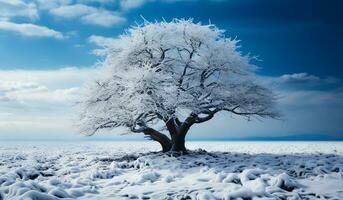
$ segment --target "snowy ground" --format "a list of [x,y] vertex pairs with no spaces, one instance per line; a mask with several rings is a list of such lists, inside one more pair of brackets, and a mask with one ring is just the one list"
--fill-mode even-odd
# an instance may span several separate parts
[[188,155],[178,156],[158,153],[159,146],[151,142],[82,142],[78,143],[30,142],[0,142],[0,199],[25,199],[46,200],[63,198],[72,199],[207,199],[240,199],[244,200],[257,199],[343,199],[343,143],[337,142],[190,142],[186,144],[188,148],[194,150]]

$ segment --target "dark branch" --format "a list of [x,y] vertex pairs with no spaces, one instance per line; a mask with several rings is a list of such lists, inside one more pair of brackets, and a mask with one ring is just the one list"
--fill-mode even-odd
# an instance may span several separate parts
[[172,145],[171,141],[167,136],[160,132],[152,128],[146,126],[142,123],[138,123],[137,125],[141,127],[138,127],[137,129],[136,125],[135,125],[131,126],[131,131],[137,133],[143,133],[151,139],[160,143],[164,152],[165,152],[170,150]]
[[247,111],[242,112],[236,111],[240,106],[237,106],[231,109],[224,108],[223,110],[230,112],[237,115],[246,116],[252,116],[256,115],[254,116],[265,117],[275,118],[277,119],[279,117],[278,114],[271,112],[266,112],[266,109],[261,109],[256,111],[246,112]]
[[171,140],[165,135],[164,134],[157,131],[151,128],[147,128],[144,132],[144,134],[153,140],[159,142],[161,145],[164,153],[170,150],[172,146]]

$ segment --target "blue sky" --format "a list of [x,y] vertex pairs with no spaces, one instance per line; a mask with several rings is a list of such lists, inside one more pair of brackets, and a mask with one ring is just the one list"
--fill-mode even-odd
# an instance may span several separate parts
[[[281,1],[259,0],[132,0],[52,0],[48,1],[38,0],[27,1],[21,0],[0,0],[0,139],[9,139],[80,138],[72,126],[73,114],[72,103],[78,90],[83,83],[91,78],[95,71],[94,64],[102,59],[92,54],[98,43],[109,37],[115,37],[124,32],[129,26],[142,22],[142,16],[148,20],[169,20],[173,18],[193,18],[195,22],[212,23],[225,30],[228,37],[234,37],[241,40],[241,52],[259,56],[261,61],[255,62],[260,68],[257,72],[261,81],[273,88],[280,97],[279,106],[284,114],[284,119],[280,121],[269,120],[248,122],[234,116],[222,114],[212,121],[192,129],[189,137],[197,139],[208,138],[254,138],[259,137],[268,138],[277,137],[343,139],[343,84],[343,60],[342,13],[338,10],[342,5],[341,1],[297,0]],[[96,137],[118,138],[107,133]]]

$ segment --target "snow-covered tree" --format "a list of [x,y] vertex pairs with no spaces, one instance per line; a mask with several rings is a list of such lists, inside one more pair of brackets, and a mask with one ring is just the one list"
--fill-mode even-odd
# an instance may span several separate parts
[[130,28],[125,34],[103,45],[103,49],[97,52],[106,57],[102,63],[102,71],[94,82],[87,84],[86,92],[81,101],[81,111],[79,123],[84,134],[91,135],[103,129],[109,129],[124,127],[127,133],[142,133],[161,144],[164,151],[186,151],[185,144],[185,136],[193,125],[211,120],[215,114],[222,111],[246,117],[277,118],[278,114],[275,109],[275,98],[272,92],[254,81],[254,74],[255,66],[250,63],[251,57],[242,55],[238,49],[237,40],[225,37],[224,32],[213,25],[204,25],[188,20],[174,20],[170,22],[146,22],[142,25]]

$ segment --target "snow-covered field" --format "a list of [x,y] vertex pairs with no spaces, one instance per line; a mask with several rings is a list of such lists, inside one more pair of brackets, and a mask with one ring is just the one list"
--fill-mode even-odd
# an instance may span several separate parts
[[198,199],[240,199],[244,200],[255,199],[343,199],[343,142],[187,142],[187,147],[193,150],[187,155],[173,155],[156,152],[160,147],[152,142],[81,142],[77,143],[45,142],[0,142],[0,199],[33,199],[37,200],[64,199]]

